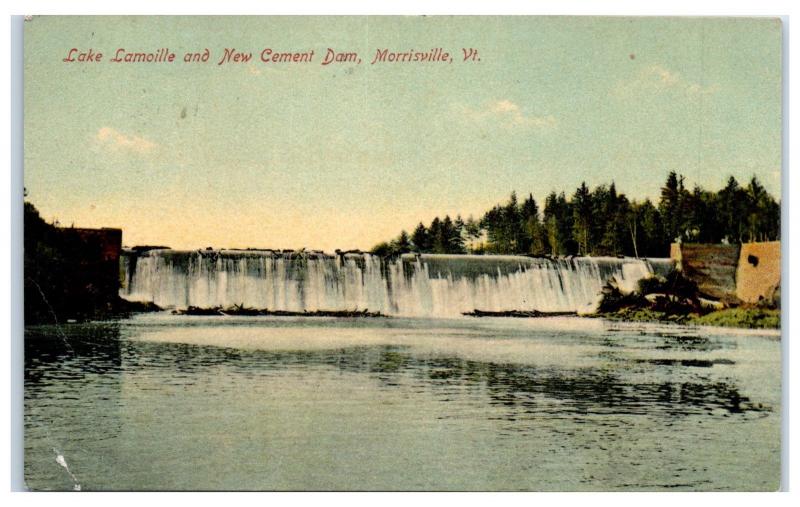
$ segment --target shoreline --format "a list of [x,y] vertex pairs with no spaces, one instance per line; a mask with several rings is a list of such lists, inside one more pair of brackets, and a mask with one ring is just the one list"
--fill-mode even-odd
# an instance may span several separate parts
[[723,328],[738,329],[754,329],[781,330],[781,309],[749,308],[737,307],[739,308],[727,308],[710,312],[703,315],[697,313],[675,314],[644,308],[625,308],[615,312],[608,312],[589,315],[584,316],[590,318],[601,318],[614,322],[638,322]]
[[[515,311],[493,312],[476,310],[462,314],[458,319],[471,320],[494,318],[518,320],[564,317],[587,319],[600,319],[608,322],[632,324],[640,323],[732,329],[781,331],[781,310],[760,308],[729,308],[713,311],[704,315],[692,313],[684,314],[675,314],[649,309],[628,307],[617,311],[588,314],[579,314],[575,312],[553,312]],[[129,302],[125,311],[89,318],[68,319],[63,322],[54,323],[34,322],[26,323],[25,326],[77,324],[92,322],[102,322],[126,320],[136,315],[158,313],[189,317],[203,316],[208,317],[301,317],[317,318],[324,317],[339,319],[391,319],[405,317],[359,309],[342,311],[330,310],[321,310],[301,312],[244,308],[240,307],[224,308],[218,307],[206,309],[193,307],[185,309],[162,308],[152,304]]]

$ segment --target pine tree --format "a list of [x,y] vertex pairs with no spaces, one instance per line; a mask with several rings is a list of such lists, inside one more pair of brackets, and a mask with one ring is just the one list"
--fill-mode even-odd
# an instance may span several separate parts
[[681,212],[682,205],[681,201],[683,192],[683,176],[678,176],[676,172],[671,171],[668,175],[665,185],[661,190],[661,198],[659,202],[659,210],[662,216],[662,220],[666,236],[670,242],[682,240],[683,232],[683,222],[685,218]]
[[547,253],[547,240],[543,225],[540,220],[538,206],[531,193],[523,203],[521,209],[521,218],[524,232],[523,237],[522,252],[540,255]]
[[718,194],[718,210],[721,221],[723,236],[728,241],[732,243],[742,243],[746,231],[747,209],[747,194],[739,185],[736,179],[732,176],[730,176],[725,187]]
[[[542,215],[532,193],[520,204],[514,191],[506,203],[495,205],[477,221],[471,217],[466,222],[458,215],[454,221],[448,215],[443,219],[436,217],[427,229],[422,223],[418,224],[410,238],[404,230],[396,240],[377,245],[375,250],[389,254],[409,251],[441,253],[466,253],[465,240],[476,240],[486,233],[485,251],[493,254],[612,255],[630,255],[654,257],[669,256],[670,243],[676,240],[713,243],[725,240],[731,242],[780,240],[781,203],[775,200],[754,176],[743,189],[732,175],[720,192],[707,191],[697,185],[690,193],[684,186],[684,177],[673,171],[667,177],[657,206],[647,198],[643,202],[629,201],[626,196],[618,191],[613,180],[608,186],[600,185],[591,191],[584,181],[568,201],[564,193],[551,192],[546,198]],[[473,253],[484,253],[484,245],[476,248],[469,246]]]
[[591,246],[589,240],[590,230],[592,222],[592,205],[591,194],[585,182],[582,182],[580,187],[578,188],[573,196],[572,203],[574,221],[573,226],[573,238],[578,244],[580,254],[585,255],[589,253]]
[[407,232],[403,229],[395,242],[394,246],[394,250],[398,253],[407,253],[412,250],[409,236]]
[[412,234],[411,239],[413,246],[413,251],[420,253],[430,253],[432,248],[429,233],[424,224],[420,222],[417,226]]

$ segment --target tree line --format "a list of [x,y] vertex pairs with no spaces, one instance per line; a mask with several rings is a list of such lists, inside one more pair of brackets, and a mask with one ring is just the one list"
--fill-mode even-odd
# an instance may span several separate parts
[[671,171],[661,189],[659,202],[631,200],[618,191],[614,182],[590,189],[584,181],[569,197],[563,192],[551,192],[546,198],[542,209],[530,193],[521,203],[514,191],[506,202],[495,206],[479,218],[437,217],[427,226],[420,222],[410,234],[404,230],[394,240],[376,245],[371,252],[383,256],[412,252],[422,253],[543,255],[547,256],[570,255],[657,257],[667,257],[671,242],[716,243],[724,242],[733,243],[780,240],[780,203],[769,194],[754,175],[744,187],[731,175],[724,187],[717,192],[709,191],[697,186],[690,190],[685,186],[685,177]]

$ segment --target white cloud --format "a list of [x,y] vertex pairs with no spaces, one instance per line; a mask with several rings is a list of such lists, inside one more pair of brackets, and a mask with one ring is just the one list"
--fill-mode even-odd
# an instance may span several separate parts
[[152,152],[157,146],[157,144],[145,138],[135,135],[127,135],[111,127],[102,127],[97,132],[94,138],[98,145],[107,149],[118,151],[125,151],[140,154],[144,154]]
[[552,115],[538,116],[526,115],[518,104],[506,99],[489,101],[481,109],[474,109],[467,107],[463,107],[463,111],[466,116],[473,121],[482,121],[489,120],[498,121],[506,127],[522,127],[545,128],[555,127],[557,123],[556,118]]
[[497,113],[504,113],[509,112],[514,113],[518,113],[520,110],[518,105],[508,100],[501,100],[490,103],[490,110]]
[[626,95],[635,91],[648,91],[652,93],[656,93],[669,90],[691,96],[699,96],[715,93],[718,89],[718,85],[704,85],[688,80],[678,72],[669,69],[660,64],[656,64],[645,67],[641,70],[632,81],[619,83],[615,89],[616,95]]
[[654,80],[654,82],[665,87],[671,87],[677,85],[681,82],[681,78],[679,74],[669,70],[660,65],[653,65],[644,69],[640,76],[646,80]]

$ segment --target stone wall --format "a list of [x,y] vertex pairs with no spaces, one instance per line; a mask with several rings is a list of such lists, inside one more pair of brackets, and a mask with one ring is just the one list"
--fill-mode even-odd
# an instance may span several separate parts
[[671,249],[671,257],[676,260],[678,269],[683,271],[684,275],[695,282],[702,293],[713,298],[730,303],[737,303],[736,292],[736,274],[739,258],[739,246],[722,244],[686,244],[672,244]]
[[773,302],[779,294],[780,281],[780,242],[748,243],[740,245],[714,244],[671,244],[671,258],[676,259],[677,268],[683,271],[684,275],[698,284],[698,288],[703,294],[730,304],[745,303],[756,303],[762,300]]
[[774,242],[750,243],[742,245],[736,277],[737,281],[736,296],[745,303],[757,303],[763,300],[773,302],[779,295],[781,276],[781,244],[778,240]]

